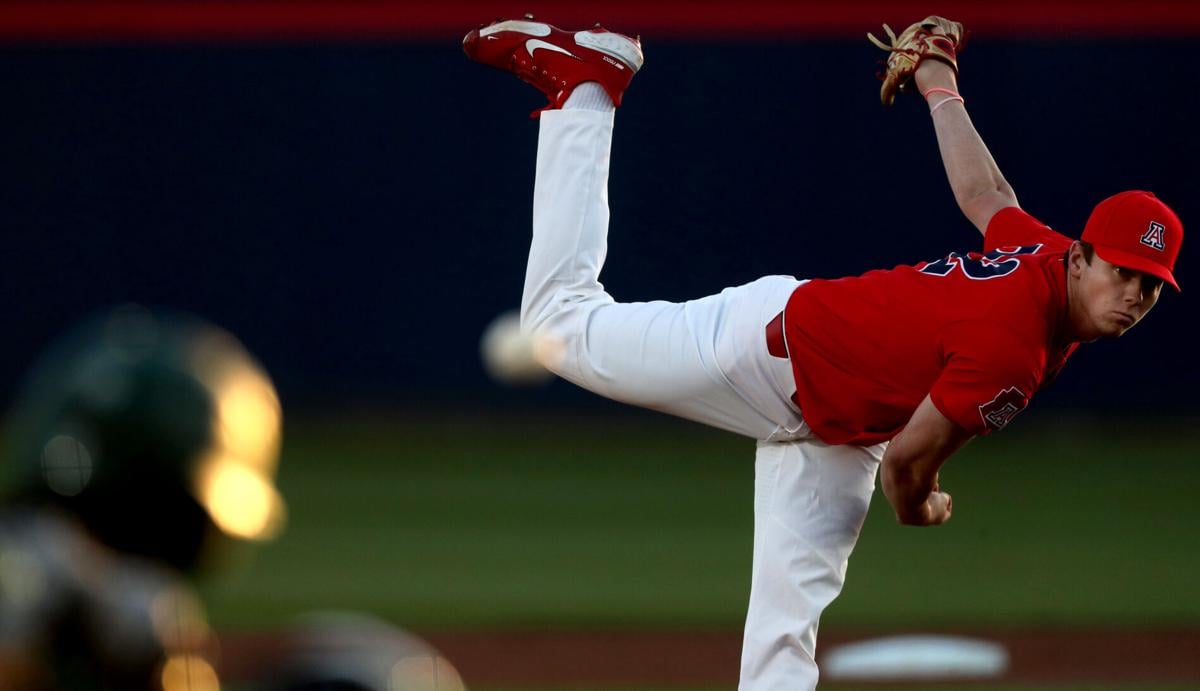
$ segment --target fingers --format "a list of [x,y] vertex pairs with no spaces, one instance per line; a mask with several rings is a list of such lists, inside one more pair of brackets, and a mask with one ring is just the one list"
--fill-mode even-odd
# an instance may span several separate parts
[[892,72],[888,72],[885,77],[884,82],[881,87],[880,96],[882,104],[886,106],[893,105],[900,80],[899,76]]

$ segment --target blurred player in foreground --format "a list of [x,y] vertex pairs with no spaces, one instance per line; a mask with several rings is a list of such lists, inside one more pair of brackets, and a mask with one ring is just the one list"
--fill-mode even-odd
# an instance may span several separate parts
[[35,366],[8,422],[9,452],[4,504],[0,508],[0,679],[7,690],[108,689],[127,691],[216,691],[215,651],[201,606],[185,577],[213,564],[234,543],[268,539],[280,530],[285,514],[273,481],[280,445],[281,411],[274,387],[262,369],[233,336],[203,321],[179,315],[156,315],[137,307],[124,307],[85,322],[48,351]]
[[306,615],[303,620],[280,638],[278,648],[269,654],[261,680],[253,687],[258,691],[465,691],[465,686],[456,668],[423,639],[368,615],[352,612],[317,612]]
[[463,48],[476,61],[516,74],[545,93],[551,102],[540,114],[532,241],[523,300],[523,325],[539,339],[544,364],[558,375],[601,395],[701,422],[757,439],[752,585],[743,646],[741,689],[813,689],[816,684],[815,644],[820,614],[839,592],[880,471],[884,493],[901,524],[935,526],[951,519],[952,499],[939,485],[940,466],[972,437],[1004,428],[1057,373],[1079,343],[1123,335],[1155,305],[1164,282],[1177,289],[1173,269],[1184,232],[1177,216],[1151,193],[1131,190],[1097,204],[1078,242],[1055,232],[1024,211],[973,126],[957,89],[957,58],[962,26],[931,16],[882,46],[891,53],[881,98],[889,104],[898,88],[913,85],[926,97],[950,184],[964,215],[984,234],[983,253],[953,253],[942,259],[838,280],[804,280],[774,275],[688,303],[615,303],[599,282],[608,231],[607,179],[615,108],[644,59],[639,41],[604,29],[564,32],[527,16],[525,20],[501,21],[468,33]]

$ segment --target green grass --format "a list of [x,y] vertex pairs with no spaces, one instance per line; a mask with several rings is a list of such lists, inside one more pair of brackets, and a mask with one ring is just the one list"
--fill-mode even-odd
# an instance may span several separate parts
[[1195,529],[1200,526],[1200,505],[1193,492],[1200,475],[1196,462],[1196,437],[1168,431],[1133,433],[1122,430],[1080,430],[1063,434],[1046,429],[976,441],[945,467],[944,484],[955,496],[955,517],[939,529],[904,529],[893,524],[879,492],[853,561],[844,595],[831,610],[831,619],[858,624],[902,625],[911,619],[930,623],[1024,625],[1109,625],[1200,624],[1200,595],[1189,584],[1200,566],[1200,550],[1195,550]]
[[[464,414],[397,416],[355,421],[289,420],[280,483],[291,509],[288,532],[232,577],[213,581],[204,592],[218,628],[277,626],[301,612],[322,608],[360,609],[418,629],[487,628],[739,628],[748,592],[752,518],[753,442],[665,417],[625,416],[581,418]],[[1156,430],[1079,429],[1065,431],[1032,424],[973,443],[944,469],[943,485],[955,495],[955,518],[940,529],[898,527],[878,491],[843,594],[826,615],[823,628],[901,628],[979,626],[1200,626],[1200,592],[1193,585],[1200,566],[1194,531],[1200,526],[1198,436],[1181,426]]]

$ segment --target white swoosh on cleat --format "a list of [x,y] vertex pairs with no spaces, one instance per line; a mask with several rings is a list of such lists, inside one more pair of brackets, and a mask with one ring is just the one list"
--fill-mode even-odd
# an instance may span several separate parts
[[551,43],[537,39],[531,39],[525,42],[526,48],[531,57],[537,49],[545,49],[561,53],[576,59],[580,59],[575,55],[561,47]]

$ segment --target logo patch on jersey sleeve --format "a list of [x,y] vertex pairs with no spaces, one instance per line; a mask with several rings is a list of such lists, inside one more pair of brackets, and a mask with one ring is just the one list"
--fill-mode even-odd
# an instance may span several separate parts
[[1155,221],[1151,221],[1147,230],[1140,239],[1141,243],[1156,250],[1161,251],[1165,251],[1165,227],[1161,224]]
[[1002,430],[1022,410],[1027,406],[1028,398],[1018,387],[1010,387],[999,392],[992,401],[979,406],[979,410],[984,423],[993,430]]

